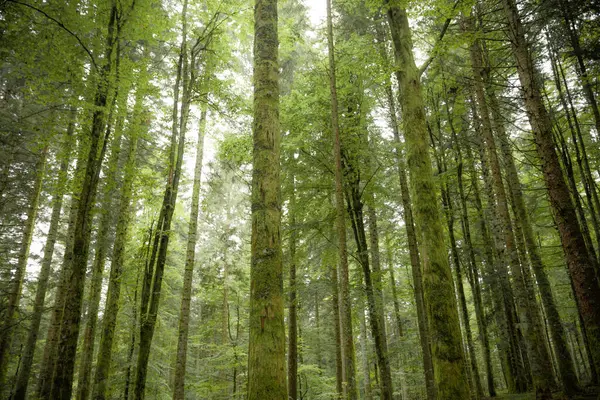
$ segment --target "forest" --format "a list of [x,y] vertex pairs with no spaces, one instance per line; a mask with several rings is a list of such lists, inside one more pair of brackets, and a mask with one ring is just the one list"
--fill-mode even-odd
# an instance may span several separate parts
[[600,399],[600,2],[585,0],[0,0],[0,399],[71,400],[143,399],[366,400]]

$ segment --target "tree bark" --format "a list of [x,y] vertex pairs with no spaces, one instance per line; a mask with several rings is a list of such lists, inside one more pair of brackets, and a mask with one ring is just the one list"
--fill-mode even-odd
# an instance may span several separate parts
[[181,308],[179,319],[179,328],[176,360],[173,399],[176,400],[183,400],[185,395],[184,389],[187,354],[187,346],[189,330],[190,305],[191,301],[193,275],[195,259],[195,249],[197,241],[197,229],[199,209],[199,196],[200,192],[205,129],[206,125],[207,111],[202,109],[199,125],[196,152],[196,159],[194,173],[194,179],[192,191],[192,200],[190,212],[190,220],[188,230],[188,239],[186,253],[186,260],[184,270],[184,282],[182,292]]
[[333,150],[335,162],[335,200],[337,216],[336,222],[339,258],[339,289],[340,299],[339,303],[340,309],[340,330],[342,346],[343,378],[343,388],[344,398],[351,400],[356,400],[358,396],[355,373],[356,369],[355,354],[352,330],[352,320],[349,289],[349,280],[346,235],[346,228],[344,204],[344,193],[342,181],[342,174],[341,147],[338,116],[338,104],[336,84],[335,62],[332,18],[331,13],[331,0],[327,0],[327,32],[330,75],[331,109],[331,121],[333,137]]
[[112,254],[107,296],[102,324],[100,343],[98,351],[96,370],[93,381],[92,399],[97,400],[105,400],[107,384],[112,356],[112,348],[119,306],[121,279],[123,268],[125,247],[127,243],[127,237],[131,216],[131,206],[133,195],[133,182],[135,178],[137,147],[139,136],[139,131],[142,127],[142,112],[145,87],[145,65],[140,76],[133,111],[133,119],[128,136],[129,142],[126,157],[123,181],[121,187],[115,238]]
[[[495,115],[498,136],[504,160],[504,164],[508,183],[508,187],[512,195],[516,219],[520,221],[529,260],[535,275],[543,306],[547,316],[553,340],[562,385],[567,395],[572,395],[576,392],[578,384],[573,366],[572,359],[567,346],[565,333],[553,296],[550,283],[537,246],[528,213],[525,204],[524,198],[515,163],[508,141],[508,137],[499,120],[499,115]],[[490,98],[493,104],[497,103],[495,99]],[[491,107],[496,113],[501,110]]]
[[286,373],[282,251],[280,230],[281,220],[279,101],[278,35],[277,28],[277,0],[255,0],[254,23],[255,32],[254,53],[254,77],[253,164],[251,201],[252,205],[251,278],[248,368],[248,400],[261,400],[267,398],[275,400],[284,400],[288,397]]
[[534,136],[537,151],[540,158],[543,173],[555,219],[559,232],[569,272],[572,278],[580,312],[583,318],[590,345],[593,360],[596,370],[600,370],[600,291],[594,270],[595,261],[587,251],[567,186],[564,180],[552,138],[552,125],[547,111],[543,103],[538,82],[535,78],[536,74],[518,11],[514,0],[502,0],[508,21],[508,31],[517,65],[520,82],[525,95],[525,105]]
[[[176,203],[183,160],[187,119],[191,99],[190,86],[187,82],[189,78],[189,68],[187,56],[187,11],[188,1],[184,0],[182,15],[182,39],[174,88],[174,102],[172,110],[172,127],[167,179],[163,200],[149,260],[146,265],[142,287],[140,319],[140,334],[134,393],[134,400],[142,400],[145,395],[145,388],[150,350],[156,323],[165,266],[170,237],[172,219]],[[182,79],[184,88],[181,100],[181,113],[179,113],[179,95]]]
[[15,318],[21,297],[24,278],[25,278],[26,269],[38,211],[39,201],[45,174],[47,157],[49,145],[47,141],[43,146],[37,160],[35,168],[35,180],[30,195],[29,203],[27,211],[27,218],[24,224],[23,235],[20,246],[15,274],[10,283],[10,289],[6,308],[4,311],[4,320],[0,332],[0,385],[6,384],[5,380],[8,368],[11,344],[15,327],[18,323]]
[[[424,105],[420,84],[420,74],[413,57],[411,33],[406,10],[390,6],[388,13],[396,57],[396,65],[399,69],[399,101],[401,105],[407,152],[408,165],[411,179],[411,192],[414,203],[415,219],[423,263],[424,297],[428,315],[432,344],[432,354],[436,387],[436,396],[439,400],[463,398],[469,398],[469,389],[462,346],[460,327],[451,272],[445,250],[443,232],[428,146]],[[452,376],[452,380],[446,378]]]
[[289,255],[290,259],[289,282],[289,316],[288,371],[289,395],[290,400],[297,400],[298,396],[298,384],[297,380],[298,372],[298,349],[297,338],[298,334],[297,323],[297,301],[296,258],[296,244],[297,240],[296,211],[295,178],[293,174],[291,178],[292,188],[289,210],[290,218],[290,230]]
[[69,120],[63,143],[60,157],[61,161],[54,188],[54,195],[52,201],[52,208],[48,231],[39,274],[32,317],[27,339],[21,359],[21,367],[18,374],[13,400],[25,400],[28,386],[40,325],[44,310],[44,306],[56,240],[59,226],[64,194],[67,184],[69,167],[75,122],[77,112],[74,108],[70,113]]
[[435,387],[431,349],[429,341],[429,330],[423,295],[423,283],[421,269],[421,265],[412,211],[412,206],[406,173],[406,165],[402,152],[400,138],[399,127],[396,115],[396,108],[391,85],[391,82],[386,82],[386,92],[390,118],[391,127],[394,135],[395,153],[401,192],[401,200],[403,208],[403,215],[408,243],[414,292],[415,301],[417,312],[417,321],[420,343],[423,356],[422,358],[427,398],[429,400],[435,399]]
[[[91,376],[94,353],[96,330],[106,256],[110,248],[109,230],[113,222],[114,191],[116,186],[117,176],[116,176],[121,148],[123,120],[124,116],[119,116],[116,129],[111,145],[111,153],[108,160],[103,197],[99,204],[100,220],[96,240],[96,247],[92,269],[92,278],[89,291],[87,310],[87,320],[84,332],[81,359],[79,367],[76,400],[87,400],[90,393]],[[113,122],[109,121],[109,128]]]

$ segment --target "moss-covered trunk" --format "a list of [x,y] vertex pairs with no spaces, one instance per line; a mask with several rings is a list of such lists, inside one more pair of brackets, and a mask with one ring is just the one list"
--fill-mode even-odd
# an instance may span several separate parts
[[254,15],[255,40],[254,45],[254,77],[253,164],[251,201],[252,205],[251,271],[248,370],[248,400],[272,399],[277,400],[284,400],[288,399],[285,352],[283,276],[281,237],[280,138],[279,111],[279,83],[277,13],[277,0],[256,0]]
[[444,236],[428,147],[424,103],[421,91],[420,75],[413,58],[411,33],[406,10],[390,6],[388,15],[395,50],[399,81],[399,101],[401,105],[407,152],[408,167],[410,174],[411,192],[414,205],[416,227],[419,239],[423,268],[424,295],[430,327],[434,373],[437,392],[436,396],[439,400],[448,399],[466,398],[470,396],[462,346],[460,327],[454,292],[453,280],[444,245]]

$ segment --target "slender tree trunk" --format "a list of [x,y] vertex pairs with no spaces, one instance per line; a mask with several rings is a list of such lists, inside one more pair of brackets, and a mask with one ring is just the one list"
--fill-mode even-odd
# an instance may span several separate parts
[[[112,71],[112,57],[115,44],[118,40],[117,13],[116,1],[112,1],[105,48],[105,65],[100,73],[98,86],[95,99],[95,109],[91,128],[90,147],[85,169],[85,173],[79,198],[79,203],[74,231],[74,239],[72,253],[72,267],[67,278],[66,295],[66,300],[63,312],[58,344],[58,349],[60,356],[60,364],[56,366],[52,381],[52,394],[50,398],[57,400],[70,400],[78,335],[81,316],[81,308],[91,233],[91,215],[98,184],[100,171],[110,133],[108,129],[104,138],[101,137],[106,125],[106,112],[107,98],[110,90],[109,81]],[[116,69],[118,73],[118,66],[119,48],[116,48],[117,58]]]
[[36,390],[37,397],[41,399],[48,398],[51,390],[53,373],[55,364],[58,357],[58,338],[66,294],[66,286],[67,278],[72,267],[72,260],[75,225],[79,204],[79,200],[75,194],[80,191],[85,169],[86,156],[89,149],[88,145],[85,140],[80,140],[77,155],[77,161],[75,169],[74,177],[71,184],[71,195],[69,215],[63,260],[55,293],[55,299],[45,340],[45,344],[38,382]]
[[595,261],[587,251],[567,186],[564,180],[552,138],[552,125],[547,111],[543,103],[539,86],[531,57],[518,11],[514,0],[502,0],[508,21],[508,31],[517,65],[517,69],[522,88],[525,93],[525,104],[534,135],[534,139],[541,162],[543,173],[555,219],[559,232],[568,267],[574,286],[580,312],[583,318],[590,345],[593,360],[596,370],[600,369],[600,291],[594,270]]
[[283,292],[281,235],[280,231],[281,215],[279,105],[279,72],[278,61],[277,0],[256,0],[254,16],[255,35],[254,50],[254,99],[253,146],[252,207],[251,278],[248,368],[248,400],[260,400],[264,399],[283,400],[288,398],[285,355],[284,298]]
[[336,358],[336,389],[338,398],[343,398],[344,388],[343,390],[344,370],[343,372],[344,367],[341,331],[341,316],[340,311],[338,270],[335,261],[331,268],[332,306],[334,318],[334,326]]
[[[122,139],[123,117],[118,117],[116,131],[111,144],[111,153],[107,165],[103,198],[100,202],[100,220],[96,240],[96,247],[92,269],[92,277],[88,302],[87,321],[84,332],[83,347],[79,368],[76,400],[87,400],[89,396],[95,343],[98,314],[106,256],[110,246],[109,230],[113,222],[114,190],[116,186],[118,165]],[[119,113],[124,112],[119,109]]]
[[5,380],[8,368],[11,344],[15,326],[17,325],[16,316],[22,291],[31,244],[33,237],[42,186],[45,174],[47,157],[49,145],[45,143],[42,148],[36,163],[34,184],[30,194],[29,204],[27,212],[27,218],[24,224],[23,235],[20,247],[15,274],[10,283],[11,288],[8,297],[7,305],[4,311],[4,320],[0,332],[0,384],[6,384]]
[[27,339],[21,359],[21,367],[18,374],[15,390],[13,397],[14,400],[24,400],[27,393],[29,379],[41,321],[43,315],[45,299],[50,275],[55,245],[59,226],[63,200],[68,178],[68,173],[75,122],[77,112],[74,108],[70,114],[70,118],[65,135],[63,146],[60,157],[61,161],[54,189],[54,194],[52,202],[52,208],[48,233],[45,244],[37,286],[32,318],[28,334]]
[[[463,175],[464,166],[462,152],[456,131],[452,127],[452,139],[454,146],[456,156],[457,170],[457,183],[460,201],[461,223],[466,249],[468,256],[468,276],[472,292],[475,312],[486,370],[486,380],[488,392],[491,397],[495,397],[496,393],[494,381],[487,324],[483,309],[483,304],[479,279],[479,273],[471,236],[469,216],[467,206],[467,200],[464,188]],[[473,190],[478,190],[477,178],[473,176],[475,183]]]
[[369,251],[368,249],[363,216],[363,206],[360,196],[359,180],[356,177],[360,174],[353,169],[349,162],[345,161],[345,176],[348,177],[347,192],[348,213],[349,213],[357,247],[359,262],[362,268],[369,313],[369,320],[371,328],[371,332],[374,339],[378,366],[381,373],[381,394],[383,399],[388,400],[393,398],[393,389],[389,359],[387,355],[387,343],[384,325],[384,321],[382,310],[379,306],[375,286],[372,279],[368,255]]
[[366,324],[364,310],[364,306],[360,308],[359,312],[360,330],[360,334],[361,360],[363,376],[364,396],[365,400],[373,400],[373,395],[372,395],[370,374],[368,349]]
[[195,250],[197,239],[197,227],[202,166],[204,138],[206,122],[207,110],[202,110],[198,131],[196,151],[196,160],[194,172],[194,179],[192,191],[192,200],[190,212],[190,217],[184,274],[184,282],[182,292],[181,308],[179,320],[179,330],[175,371],[173,400],[184,400],[184,389],[187,353],[187,346],[189,330],[190,307],[195,256]]
[[[483,397],[483,390],[480,379],[472,333],[464,288],[462,267],[455,236],[454,225],[455,221],[454,210],[450,193],[450,187],[447,182],[443,182],[441,190],[442,194],[442,201],[444,205],[450,242],[451,255],[455,268],[457,279],[457,294],[467,342],[467,346],[475,393],[475,397],[479,398]],[[444,147],[442,144],[442,132],[438,117],[439,150],[437,149],[432,135],[432,143],[437,160],[439,175],[447,171]],[[452,137],[452,141],[456,136],[453,120],[453,116],[450,111],[449,99],[445,98],[445,109]]]
[[344,397],[349,400],[356,400],[358,396],[355,373],[355,355],[352,328],[352,320],[349,289],[349,280],[346,237],[346,227],[344,205],[344,194],[342,178],[341,145],[338,118],[338,104],[336,82],[333,32],[333,26],[331,14],[331,0],[327,0],[327,30],[330,78],[331,106],[331,120],[333,136],[333,150],[335,162],[335,199],[337,215],[336,222],[339,254],[340,298],[339,302],[341,319],[340,328],[342,347],[342,361],[344,365],[343,387]]
[[432,354],[436,387],[436,396],[439,400],[463,398],[469,398],[468,374],[465,367],[459,320],[456,305],[452,276],[445,249],[443,232],[428,146],[424,105],[420,84],[420,74],[413,57],[411,33],[406,10],[390,6],[388,13],[389,21],[395,50],[400,89],[399,100],[401,105],[411,183],[411,192],[415,208],[415,219],[423,261],[424,297],[427,311],[432,342]]
[[560,8],[565,24],[570,43],[577,61],[577,70],[582,86],[585,97],[594,117],[596,132],[600,132],[600,113],[590,78],[588,74],[586,65],[583,58],[583,51],[580,44],[580,40],[570,10],[569,2],[559,1]]
[[[576,155],[578,165],[588,204],[588,207],[596,236],[596,241],[598,245],[594,256],[597,262],[599,261],[598,256],[600,253],[600,215],[599,217],[600,207],[596,184],[590,168],[581,128],[573,102],[566,77],[562,66],[557,57],[552,57],[551,51],[551,62],[553,69],[557,91],[567,118]],[[562,78],[569,107],[562,92],[561,78]],[[589,245],[591,250],[593,250],[593,246],[589,237]],[[571,115],[573,120],[571,123]]]
[[[530,262],[536,278],[543,306],[546,313],[552,334],[553,342],[556,353],[562,386],[568,395],[573,395],[577,388],[578,384],[571,357],[567,346],[565,333],[553,296],[550,283],[547,275],[536,243],[526,207],[514,159],[508,142],[508,138],[500,120],[500,116],[495,114],[497,129],[500,145],[503,155],[509,190],[512,194],[516,220],[520,221]],[[500,112],[495,106],[496,102],[495,98],[490,96],[493,111]]]
[[297,400],[298,388],[297,382],[298,370],[298,350],[297,337],[298,333],[297,326],[297,304],[296,253],[297,231],[295,212],[296,212],[295,178],[293,174],[291,178],[292,188],[289,210],[290,218],[290,230],[289,255],[290,259],[289,282],[289,331],[288,368],[289,400]]
[[[187,56],[187,11],[188,1],[184,0],[182,15],[182,39],[174,89],[174,102],[172,112],[172,131],[169,155],[168,176],[162,204],[150,257],[147,263],[142,286],[140,321],[140,334],[134,394],[134,400],[142,400],[145,395],[145,389],[150,350],[156,323],[165,266],[170,236],[171,224],[176,202],[183,160],[187,119],[190,103],[189,67]],[[183,90],[181,102],[181,112],[179,115],[179,92],[183,77]]]
[[[479,114],[476,109],[484,103],[477,104],[472,100],[476,134],[475,139],[478,147],[485,190],[488,198],[488,208],[484,212],[479,192],[475,167],[471,166],[475,201],[479,216],[481,234],[484,240],[486,260],[486,272],[485,277],[488,282],[493,300],[497,325],[500,332],[500,339],[501,358],[504,366],[503,371],[509,392],[525,392],[527,383],[526,374],[520,354],[518,335],[516,331],[514,297],[511,285],[508,279],[508,274],[504,259],[495,250],[497,241],[501,244],[503,240],[496,227],[500,224],[497,220],[497,213],[492,210],[496,201],[491,181],[490,173],[482,139],[483,121],[479,121]],[[488,233],[486,218],[490,220],[494,234],[493,241]],[[467,147],[468,159],[473,160],[469,147]],[[476,83],[476,92],[480,90]],[[483,107],[483,111],[487,114],[487,109]],[[489,118],[485,123],[489,126]]]
[[136,167],[137,146],[141,127],[141,117],[145,87],[145,66],[141,75],[139,85],[136,91],[136,98],[133,110],[133,123],[129,133],[129,142],[126,157],[124,175],[120,192],[120,201],[116,229],[115,239],[113,248],[106,303],[102,323],[101,335],[95,375],[94,375],[92,396],[93,400],[104,400],[106,396],[107,383],[112,354],[112,346],[116,324],[116,320],[119,310],[119,305],[121,282],[124,260],[124,254],[131,217],[131,206],[133,194],[133,182],[135,177]]

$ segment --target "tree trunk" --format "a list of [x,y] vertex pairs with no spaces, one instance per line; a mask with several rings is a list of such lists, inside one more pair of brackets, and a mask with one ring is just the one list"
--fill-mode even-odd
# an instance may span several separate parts
[[432,347],[432,354],[436,387],[436,396],[439,400],[463,398],[469,398],[469,389],[464,359],[459,321],[451,272],[445,250],[443,232],[428,146],[424,104],[421,91],[419,71],[413,59],[411,34],[406,10],[390,6],[388,14],[396,56],[396,65],[399,69],[399,100],[401,105],[411,183],[411,192],[414,203],[416,225],[423,261],[424,297],[428,315]]
[[279,100],[278,34],[277,29],[277,0],[256,0],[254,16],[255,35],[254,50],[254,79],[253,162],[251,205],[252,209],[251,276],[248,370],[248,400],[260,400],[265,399],[284,400],[288,397],[286,373],[283,281],[282,275],[283,271],[280,227],[281,218]]
[[[515,320],[516,314],[513,291],[509,281],[505,262],[495,250],[497,242],[502,243],[503,239],[497,229],[499,225],[497,213],[492,209],[495,205],[495,199],[487,160],[485,154],[485,149],[481,138],[483,121],[479,121],[478,106],[482,107],[483,103],[476,104],[472,98],[473,112],[475,123],[475,138],[478,148],[484,185],[488,200],[488,208],[484,211],[479,193],[475,167],[471,166],[476,207],[479,215],[481,233],[484,241],[486,260],[486,272],[485,276],[492,295],[496,319],[500,335],[500,340],[499,344],[504,375],[509,392],[526,392],[527,379],[520,352]],[[490,220],[494,235],[493,240],[488,234],[486,218]],[[486,124],[489,129],[489,115],[485,107],[481,109],[488,117]],[[469,147],[467,147],[469,160],[473,160]],[[479,85],[476,78],[476,91],[479,91]]]
[[568,395],[572,395],[576,392],[578,384],[571,357],[567,346],[565,334],[553,296],[550,283],[536,243],[526,207],[514,159],[508,142],[508,138],[500,120],[499,110],[493,105],[497,103],[495,96],[489,96],[495,115],[498,137],[503,155],[509,190],[512,194],[516,220],[520,221],[530,262],[536,278],[543,306],[546,313],[552,334],[553,342],[556,353],[562,386]]
[[68,224],[66,235],[64,255],[63,260],[55,293],[55,299],[46,336],[42,361],[40,368],[40,373],[36,390],[37,397],[41,399],[48,398],[50,394],[54,369],[58,355],[58,338],[66,294],[66,285],[67,277],[72,267],[72,260],[75,224],[79,205],[79,200],[75,194],[80,191],[85,169],[86,156],[89,149],[87,141],[83,140],[79,140],[78,146],[77,159],[74,176],[71,185],[71,195]]
[[[142,288],[140,319],[140,330],[139,349],[137,361],[134,395],[134,400],[142,400],[145,395],[145,388],[150,350],[156,323],[165,266],[170,236],[172,219],[176,203],[183,159],[187,119],[190,103],[189,67],[187,56],[187,9],[188,1],[184,0],[182,15],[182,38],[174,90],[174,102],[172,110],[172,127],[167,179],[163,200],[150,256],[146,266]],[[179,115],[179,94],[182,78],[184,90],[181,101],[181,112]]]
[[360,331],[361,363],[362,365],[364,393],[364,400],[373,400],[371,385],[368,349],[367,338],[368,334],[367,334],[365,317],[364,308],[364,303],[362,308],[361,306],[359,310]]
[[14,329],[18,323],[16,316],[22,291],[31,244],[34,232],[43,180],[45,175],[47,157],[49,145],[47,141],[43,146],[37,160],[35,170],[35,180],[30,195],[29,204],[27,212],[27,218],[24,224],[23,235],[18,256],[16,271],[10,283],[10,289],[6,308],[3,315],[4,320],[0,332],[0,385],[6,384],[5,379],[7,373],[11,346]]
[[593,360],[596,370],[600,370],[600,291],[594,270],[594,261],[587,252],[567,186],[564,180],[552,138],[552,125],[547,111],[543,103],[538,82],[535,78],[535,71],[516,4],[513,0],[502,0],[509,25],[508,31],[517,65],[520,82],[525,94],[525,105],[533,132],[537,151],[541,161],[543,173],[555,219],[559,232],[568,267],[574,286],[580,312],[583,318],[590,345]]
[[298,351],[297,338],[298,334],[297,325],[297,306],[296,253],[297,231],[296,221],[295,178],[293,174],[291,178],[292,190],[289,208],[290,221],[289,223],[290,227],[289,258],[290,256],[289,285],[289,331],[288,368],[289,400],[297,400],[298,388],[297,382],[298,370]]
[[336,84],[335,63],[333,33],[333,26],[331,14],[331,0],[327,0],[327,31],[330,78],[331,106],[331,119],[333,138],[333,150],[335,162],[335,199],[337,215],[336,221],[339,257],[339,270],[340,280],[339,285],[340,293],[340,330],[342,346],[343,378],[343,389],[344,397],[349,400],[356,400],[358,396],[355,373],[355,355],[352,328],[352,320],[349,289],[349,280],[346,237],[346,227],[344,205],[344,194],[342,180],[341,145],[338,118],[338,104]]
[[189,330],[190,305],[191,301],[192,285],[195,257],[195,251],[197,240],[197,227],[202,166],[205,129],[206,125],[207,111],[203,109],[201,115],[199,124],[196,151],[196,160],[194,172],[194,179],[192,191],[192,200],[190,212],[190,220],[188,230],[188,237],[182,294],[181,307],[179,319],[179,328],[173,397],[174,400],[183,400],[185,396],[184,391],[185,377],[187,354],[187,346]]
[[390,118],[391,127],[394,135],[395,151],[398,172],[401,192],[401,200],[403,208],[403,215],[408,243],[415,300],[417,312],[417,321],[419,332],[420,343],[423,356],[422,358],[426,389],[427,399],[431,400],[435,399],[435,387],[431,349],[429,341],[429,330],[423,295],[423,283],[421,271],[421,265],[412,211],[412,206],[406,173],[406,166],[402,152],[395,105],[391,83],[389,80],[386,84],[386,92]]
[[107,295],[102,324],[101,335],[95,375],[94,375],[92,396],[93,400],[104,400],[106,396],[107,382],[110,368],[112,353],[112,346],[117,317],[119,310],[119,304],[121,284],[121,277],[123,269],[125,247],[127,243],[127,237],[131,216],[131,206],[133,194],[133,182],[135,178],[136,166],[137,147],[139,136],[139,131],[142,127],[141,118],[145,88],[147,76],[145,76],[145,65],[140,76],[133,111],[133,122],[129,132],[129,143],[126,156],[124,175],[120,193],[120,202],[117,220],[115,239],[113,248]]
[[[456,131],[452,127],[452,141],[455,149],[457,169],[457,183],[460,201],[461,223],[466,249],[468,256],[468,277],[472,292],[475,312],[486,370],[486,380],[488,392],[491,397],[496,397],[490,349],[487,323],[484,314],[483,303],[479,278],[479,273],[471,236],[470,224],[467,206],[467,200],[464,188],[463,177],[464,166],[462,152]],[[473,176],[473,186],[472,190],[479,196],[478,189],[477,177]],[[487,230],[484,226],[485,232],[485,236],[487,236]]]
[[44,306],[56,240],[59,226],[64,194],[67,184],[69,166],[77,111],[73,109],[70,114],[69,120],[60,157],[60,165],[55,185],[48,233],[45,244],[37,286],[32,318],[25,346],[21,359],[21,367],[18,374],[13,400],[24,400],[26,396],[40,325],[44,310]]
[[[85,169],[85,173],[80,194],[74,231],[74,239],[72,251],[72,266],[67,278],[65,292],[67,301],[64,306],[58,344],[58,354],[60,354],[60,364],[56,366],[52,381],[52,393],[50,398],[58,400],[71,400],[72,384],[81,313],[81,309],[89,249],[91,230],[92,210],[95,200],[100,171],[110,133],[107,129],[104,139],[102,135],[106,125],[106,109],[108,95],[110,90],[109,79],[112,73],[112,57],[114,48],[118,38],[116,23],[117,15],[117,9],[116,0],[112,2],[105,48],[105,64],[100,72],[99,81],[95,98],[95,109],[91,129],[90,146]],[[117,47],[117,62],[116,69],[118,73],[119,50]]]
[[357,247],[358,258],[362,268],[369,313],[369,320],[371,327],[371,332],[374,339],[377,358],[377,362],[381,375],[381,393],[382,399],[391,400],[393,396],[393,389],[390,366],[387,354],[387,341],[385,331],[384,320],[380,303],[378,304],[377,294],[373,284],[368,256],[369,252],[367,244],[363,215],[363,206],[360,196],[360,190],[358,178],[359,172],[355,170],[346,157],[345,168],[345,175],[348,179],[346,192],[347,196],[348,212],[351,218],[351,222]]
[[[99,203],[100,207],[100,220],[96,240],[96,247],[92,269],[92,278],[89,291],[87,318],[83,339],[81,359],[79,367],[76,400],[87,400],[90,393],[90,385],[96,333],[98,314],[106,256],[110,246],[109,230],[113,222],[114,193],[117,181],[117,171],[122,139],[123,117],[118,117],[116,131],[111,144],[111,153],[107,165],[107,170],[104,178],[106,182],[102,199]],[[109,130],[112,122],[109,120]],[[119,110],[120,114],[124,110]]]

